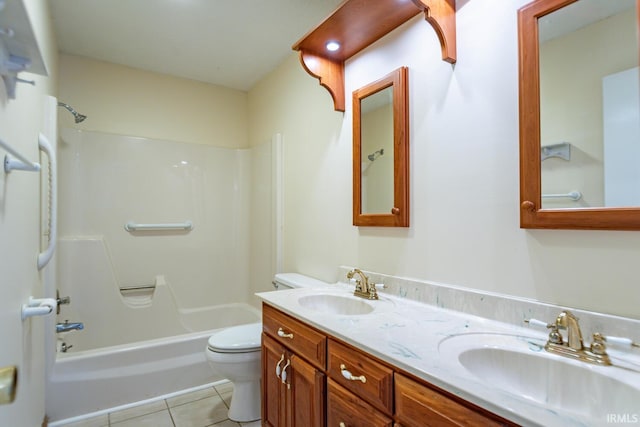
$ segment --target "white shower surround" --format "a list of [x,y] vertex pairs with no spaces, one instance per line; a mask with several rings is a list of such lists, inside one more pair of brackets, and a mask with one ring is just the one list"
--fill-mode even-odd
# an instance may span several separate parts
[[[96,132],[62,129],[59,146],[60,170],[60,208],[57,283],[62,296],[71,296],[71,304],[62,306],[57,321],[84,322],[85,330],[59,334],[57,338],[74,347],[66,354],[58,353],[47,383],[47,412],[51,420],[59,420],[216,381],[204,355],[206,340],[216,329],[260,321],[260,311],[250,304],[253,292],[250,281],[261,281],[269,288],[276,256],[267,253],[273,246],[262,242],[262,259],[252,263],[250,249],[255,239],[250,234],[253,208],[259,218],[262,240],[275,238],[275,223],[270,227],[274,205],[272,143],[246,150],[221,148],[205,145],[154,140]],[[156,231],[128,233],[123,226],[130,221],[145,223],[174,223],[189,220],[195,225],[192,231]],[[142,301],[124,297],[118,288],[155,284],[152,300]],[[255,264],[251,278],[249,266]]]
[[[249,297],[249,257],[251,150],[219,148],[209,145],[174,142],[86,131],[63,129],[59,145],[60,181],[59,234],[60,238],[99,237],[104,240],[115,281],[120,288],[153,284],[157,275],[163,275],[171,285],[177,305],[183,309],[247,301]],[[194,226],[190,232],[151,232],[129,233],[123,228],[127,222],[150,223],[178,223],[189,220]],[[74,286],[93,287],[92,283],[67,283],[72,277],[59,281],[60,291],[72,293]],[[81,253],[71,260],[58,258],[61,265],[71,262],[71,268],[84,265],[87,261]],[[72,296],[72,305],[63,309],[63,313],[75,322],[87,319],[72,319],[73,308],[78,306]]]

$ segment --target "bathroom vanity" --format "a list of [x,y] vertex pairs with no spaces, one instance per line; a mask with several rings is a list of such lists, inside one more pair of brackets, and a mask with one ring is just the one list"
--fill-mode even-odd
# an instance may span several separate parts
[[268,426],[325,426],[348,426],[376,427],[395,426],[424,426],[427,419],[430,425],[447,426],[472,425],[494,426],[514,424],[437,388],[433,385],[356,348],[333,336],[318,330],[265,303],[263,307],[263,360],[262,364],[263,396],[263,423]]
[[[615,366],[592,365],[547,352],[544,347],[549,337],[545,322],[553,322],[562,308],[532,301],[403,279],[371,274],[376,283],[387,283],[387,289],[374,301],[353,296],[353,286],[339,283],[316,289],[297,289],[257,294],[263,301],[262,370],[262,419],[265,426],[481,426],[514,425],[539,426],[584,426],[605,424],[610,413],[636,413],[640,394],[640,349],[618,350],[607,347]],[[629,337],[636,341],[640,321],[575,310],[579,316],[586,346],[593,332]],[[544,318],[543,328],[537,329],[523,321]]]

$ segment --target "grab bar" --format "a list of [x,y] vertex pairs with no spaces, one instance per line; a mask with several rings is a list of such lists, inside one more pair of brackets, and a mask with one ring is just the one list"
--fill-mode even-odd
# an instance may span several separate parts
[[40,171],[40,164],[36,162],[32,162],[27,159],[4,141],[0,138],[0,146],[13,156],[18,159],[15,159],[8,155],[5,155],[4,162],[4,167],[5,173],[9,173],[13,170],[34,171]]
[[148,290],[153,290],[157,287],[156,286],[155,284],[151,285],[134,286],[128,287],[121,287],[118,289],[122,292],[123,290],[124,292],[129,291]]
[[49,226],[48,245],[44,252],[38,253],[37,262],[37,267],[39,271],[50,261],[55,251],[57,236],[57,167],[55,151],[46,137],[41,133],[38,140],[40,149],[46,153],[49,159],[49,218]]
[[187,221],[183,223],[174,223],[152,224],[139,224],[131,222],[124,225],[125,230],[130,232],[135,231],[163,230],[185,230],[189,231],[193,229],[193,225],[191,221]]
[[567,198],[576,201],[581,200],[582,196],[581,192],[577,191],[571,191],[571,192],[563,194],[542,194],[542,198]]

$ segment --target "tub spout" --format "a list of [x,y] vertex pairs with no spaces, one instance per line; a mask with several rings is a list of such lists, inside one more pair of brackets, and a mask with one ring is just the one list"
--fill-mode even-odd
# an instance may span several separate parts
[[63,322],[65,323],[57,323],[56,326],[56,331],[57,333],[66,332],[73,330],[80,330],[84,329],[84,325],[80,322],[70,323],[67,321]]

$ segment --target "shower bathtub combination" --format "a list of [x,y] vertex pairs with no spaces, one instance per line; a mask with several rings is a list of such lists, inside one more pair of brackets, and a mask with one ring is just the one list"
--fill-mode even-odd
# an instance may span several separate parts
[[[224,379],[215,376],[206,359],[204,351],[208,339],[217,329],[212,329],[129,344],[63,354],[59,353],[47,385],[47,414],[52,421],[65,419],[84,414],[92,413],[215,382]],[[212,323],[229,324],[230,316],[239,324],[261,321],[259,311],[249,306],[238,305],[234,307],[213,307],[202,311],[211,316]]]
[[[61,306],[56,322],[82,322],[84,329],[56,333],[57,349],[47,356],[46,413],[51,423],[106,412],[115,408],[207,385],[224,379],[216,376],[206,360],[205,351],[209,337],[220,329],[261,321],[261,316],[250,283],[259,280],[267,290],[274,272],[270,250],[272,216],[264,213],[273,207],[274,191],[263,183],[272,183],[276,140],[251,149],[227,149],[204,145],[163,141],[77,130],[63,129],[58,147],[60,205],[56,259],[56,282],[61,297],[70,297],[70,304]],[[268,256],[249,268],[252,246]],[[249,228],[267,231],[255,242]],[[158,229],[152,224],[185,225]],[[130,227],[137,222],[143,227]]]

